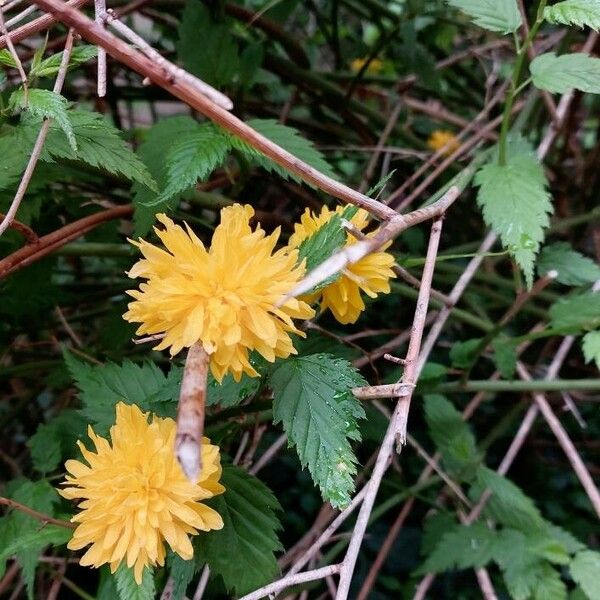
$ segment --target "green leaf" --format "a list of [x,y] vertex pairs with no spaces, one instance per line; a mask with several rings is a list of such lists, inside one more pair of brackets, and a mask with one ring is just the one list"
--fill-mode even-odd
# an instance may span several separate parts
[[469,340],[456,342],[452,346],[450,350],[449,356],[452,366],[461,369],[469,368],[472,365],[474,357],[474,352],[481,342],[481,337]]
[[592,291],[587,291],[583,293],[574,294],[561,298],[550,307],[549,313],[552,327],[559,329],[569,330],[573,332],[585,330],[593,330],[600,327],[600,293],[596,293]]
[[536,584],[533,596],[534,600],[567,600],[567,588],[556,569],[547,564],[542,565],[540,575]]
[[505,338],[496,338],[492,343],[493,353],[492,357],[495,365],[498,370],[504,379],[512,379],[514,376],[517,360],[517,353],[515,345]]
[[547,90],[554,93],[565,93],[573,89],[596,94],[600,93],[600,59],[591,57],[583,53],[575,53],[558,56],[553,53],[546,53],[536,57],[530,65],[530,69],[534,85],[540,89]]
[[486,488],[493,492],[484,509],[484,515],[508,526],[520,529],[528,533],[539,530],[543,525],[543,520],[539,511],[531,498],[525,495],[523,491],[511,481],[494,471],[482,466],[478,469],[476,482],[471,489],[469,495],[476,502]]
[[48,90],[40,89],[29,89],[26,95],[22,89],[17,89],[11,95],[9,101],[9,107],[13,110],[26,110],[32,115],[41,119],[49,118],[54,120],[64,133],[74,153],[77,151],[77,144],[74,133],[72,124],[68,110],[68,103],[66,99],[57,93]]
[[8,49],[2,49],[0,52],[0,64],[12,68],[17,68],[17,65],[12,55]]
[[423,534],[421,542],[421,553],[425,555],[431,554],[444,535],[449,532],[454,531],[457,526],[455,518],[447,512],[437,512],[431,516],[427,516],[424,522],[423,530]]
[[558,273],[557,281],[565,285],[576,286],[584,285],[590,283],[600,280],[600,267],[591,259],[576,251],[567,242],[558,242],[542,248],[537,264],[537,269],[539,276],[543,276],[552,270],[556,270]]
[[448,0],[448,4],[463,11],[479,26],[488,30],[504,34],[515,32],[522,25],[522,18],[516,0]]
[[230,148],[229,136],[211,123],[205,123],[196,127],[182,136],[168,151],[166,159],[167,167],[167,178],[166,185],[162,193],[156,201],[157,203],[164,202],[194,186],[197,182],[205,180],[216,168],[222,164]]
[[[63,56],[63,52],[59,52],[40,62],[33,67],[30,72],[30,76],[41,77],[47,77],[53,75],[58,72]],[[96,57],[97,53],[97,46],[87,45],[73,47],[69,60],[69,69],[74,68]]]
[[[27,588],[28,598],[33,599],[33,587],[35,579],[35,573],[40,552],[49,544],[62,544],[70,538],[72,533],[71,529],[54,526],[43,526],[40,521],[18,510],[12,510],[0,519],[0,577],[4,574],[6,559],[13,554],[17,556]],[[54,509],[59,501],[59,497],[55,489],[45,480],[35,481],[19,479],[9,483],[3,491],[3,495],[42,513],[54,517]],[[42,533],[48,528],[49,533]]]
[[47,424],[43,423],[39,425],[34,435],[28,440],[27,444],[30,449],[34,468],[44,473],[54,470],[66,457],[70,456],[74,449],[76,440],[85,434],[87,422],[77,410],[64,410]]
[[499,532],[494,543],[493,554],[494,559],[502,570],[504,580],[511,597],[515,600],[527,600],[533,592],[541,574],[541,568],[544,562],[540,557],[532,553],[527,543],[527,538],[522,532],[511,529],[504,529]]
[[444,534],[439,542],[423,564],[418,570],[418,574],[431,573],[438,573],[456,569],[481,568],[490,562],[494,555],[494,545],[496,532],[488,528],[485,523],[477,522],[469,526],[456,524],[452,530]]
[[[296,129],[282,124],[272,119],[252,119],[247,122],[248,125],[298,158],[331,178],[337,178],[332,168],[326,161],[323,156],[313,145],[310,141],[302,137]],[[270,172],[275,172],[285,179],[291,179],[299,183],[302,179],[282,167],[239,138],[231,135],[232,146],[247,156],[263,168]]]
[[[51,162],[55,159],[63,159],[71,161],[80,161],[93,167],[127,179],[133,181],[141,182],[156,189],[156,183],[143,163],[122,139],[119,130],[109,124],[105,118],[98,113],[82,110],[68,110],[68,116],[71,122],[77,147],[76,152],[72,149],[62,131],[56,125],[52,124],[40,159]],[[32,144],[38,132],[41,123],[36,120],[28,120],[21,131],[23,138],[30,140]]]
[[[231,85],[240,67],[239,63],[238,46],[235,40],[232,27],[226,22],[216,22],[212,19],[208,8],[193,0],[188,0],[184,9],[178,31],[177,53],[185,68],[201,79],[216,87]],[[202,52],[197,51],[199,42],[202,46]]]
[[582,589],[590,600],[600,600],[600,553],[592,550],[584,550],[577,553],[574,558],[569,567],[572,578]]
[[352,395],[352,388],[365,384],[363,379],[348,361],[325,354],[314,354],[309,356],[292,357],[276,365],[270,377],[270,383],[274,393],[273,411],[275,424],[282,422],[290,444],[296,446],[302,467],[307,466],[315,483],[320,487],[323,497],[335,507],[342,507],[349,503],[354,484],[357,460],[352,450],[350,440],[360,440],[357,420],[366,417],[361,402]]
[[551,23],[577,26],[582,27],[586,26],[597,31],[600,29],[600,2],[597,0],[564,0],[544,9],[544,18]]
[[282,510],[275,496],[260,480],[237,467],[225,466],[221,480],[226,489],[225,493],[205,502],[220,513],[225,526],[220,530],[204,533],[196,537],[194,541],[202,557],[210,567],[212,573],[220,575],[229,591],[239,596],[249,592],[272,580],[279,571],[274,553],[282,548],[276,533],[281,527],[277,513]]
[[11,133],[0,136],[0,155],[2,158],[0,161],[0,191],[10,187],[18,182],[27,164],[33,144],[22,142],[21,144],[15,131],[9,132]]
[[442,455],[447,470],[454,476],[462,480],[470,480],[475,474],[481,459],[481,454],[477,451],[475,438],[459,412],[443,395],[424,395],[424,403],[425,417],[431,438]]
[[[341,215],[335,214],[323,225],[301,243],[298,249],[298,255],[299,261],[306,260],[306,271],[309,272],[330,257],[345,245],[348,237],[348,234],[342,225],[342,217],[349,220],[356,211],[352,207],[348,207]],[[320,290],[338,279],[342,273],[338,273],[328,278],[313,288],[310,293]]]
[[585,359],[587,364],[588,362],[595,361],[598,368],[600,369],[600,331],[593,331],[587,333],[583,338],[583,342],[582,346]]
[[237,405],[247,398],[254,395],[261,388],[261,379],[258,377],[253,377],[243,374],[239,382],[236,382],[230,374],[226,375],[221,383],[217,382],[211,374],[209,374],[207,386],[207,406],[219,405],[224,408],[232,407]]
[[120,600],[154,600],[156,593],[152,570],[146,567],[143,571],[141,584],[139,586],[135,581],[133,569],[128,568],[123,562],[117,570],[114,575],[116,581],[116,585]]
[[79,396],[83,404],[82,414],[96,425],[95,429],[98,434],[104,434],[115,421],[115,407],[118,402],[138,405],[143,411],[150,411],[161,416],[174,416],[178,399],[182,373],[181,368],[173,367],[167,377],[154,363],[147,362],[139,366],[126,359],[121,365],[110,363],[102,365],[91,365],[77,360],[69,353],[65,351],[64,356],[66,364],[80,392]]
[[169,600],[183,600],[188,586],[193,578],[198,566],[197,561],[193,559],[189,560],[183,560],[179,555],[175,555],[171,564],[170,577],[172,578],[174,586],[172,596]]
[[[198,126],[195,120],[187,116],[177,116],[160,120],[146,131],[144,140],[138,149],[138,155],[146,166],[149,171],[159,190],[163,190],[167,181],[167,168],[165,160],[165,151],[178,141],[184,135]],[[151,228],[154,222],[155,214],[173,206],[173,202],[167,201],[161,202],[158,198],[159,194],[142,181],[136,181],[133,186],[135,212],[134,217],[136,235],[145,235]]]
[[544,230],[549,224],[548,214],[554,212],[547,189],[547,182],[543,168],[528,144],[518,139],[509,143],[508,161],[506,165],[491,163],[482,167],[475,177],[475,185],[480,186],[477,201],[482,210],[485,222],[499,235],[504,246],[508,248],[523,271],[529,287],[532,286],[535,257],[544,238]]

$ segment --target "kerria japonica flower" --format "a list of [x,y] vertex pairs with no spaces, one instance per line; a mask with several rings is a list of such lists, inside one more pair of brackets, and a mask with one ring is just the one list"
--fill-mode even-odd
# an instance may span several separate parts
[[166,334],[155,349],[170,349],[171,356],[199,341],[210,356],[210,367],[215,378],[219,381],[229,372],[238,382],[244,372],[252,377],[259,375],[249,362],[249,351],[256,351],[270,362],[296,353],[289,333],[304,335],[295,326],[293,319],[307,319],[314,316],[314,310],[304,301],[292,298],[280,303],[304,275],[304,263],[298,264],[297,249],[286,248],[274,250],[280,234],[279,228],[269,236],[259,227],[253,230],[248,223],[255,212],[250,206],[234,205],[221,210],[221,221],[214,231],[211,245],[208,249],[187,225],[185,230],[163,214],[156,216],[165,229],[155,229],[166,250],[142,240],[134,243],[145,256],[129,272],[129,277],[145,279],[139,289],[128,292],[135,300],[129,304],[124,319],[140,323],[137,334]]
[[[370,254],[344,269],[338,279],[321,290],[304,298],[310,302],[319,302],[322,310],[330,309],[337,321],[343,324],[355,323],[366,305],[361,296],[361,292],[374,299],[380,293],[386,294],[390,292],[389,278],[396,277],[392,269],[395,261],[392,255],[384,251],[391,244],[387,243],[381,250]],[[290,237],[289,244],[292,248],[299,247],[302,242],[316,232],[336,214],[343,214],[344,207],[337,207],[334,212],[325,206],[317,216],[307,208],[301,218],[300,223],[295,224],[294,234]],[[361,231],[368,225],[368,213],[360,208],[349,221],[357,229]],[[356,238],[349,233],[347,237],[346,246],[357,242]]]
[[70,460],[65,463],[68,474],[59,493],[67,499],[80,500],[78,507],[82,510],[71,518],[77,526],[67,548],[76,551],[92,544],[80,561],[81,566],[99,567],[108,563],[113,574],[122,562],[133,569],[136,582],[140,585],[144,566],[165,565],[165,542],[186,561],[193,557],[193,548],[188,536],[224,527],[220,514],[200,501],[222,493],[226,490],[219,482],[222,472],[219,449],[204,437],[202,443],[202,472],[198,483],[191,483],[181,469],[174,452],[176,425],[174,419],[154,417],[150,420],[137,406],[118,403],[116,409],[116,424],[110,428],[110,441],[95,434],[91,426],[87,432],[95,447],[95,453],[78,441],[85,462]]
[[434,151],[439,151],[443,149],[443,154],[448,156],[454,153],[460,147],[460,142],[456,135],[450,131],[446,130],[434,130],[431,134],[427,141],[427,146]]

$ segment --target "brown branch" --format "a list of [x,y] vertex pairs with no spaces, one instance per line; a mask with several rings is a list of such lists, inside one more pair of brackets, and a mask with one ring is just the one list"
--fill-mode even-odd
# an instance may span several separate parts
[[59,248],[76,239],[105,222],[129,216],[133,213],[133,206],[128,205],[116,207],[82,218],[38,239],[36,243],[30,244],[16,251],[0,261],[0,279],[4,278],[11,273],[20,269],[46,256]]
[[44,524],[51,524],[70,529],[73,529],[77,526],[69,522],[54,518],[31,508],[16,501],[5,497],[0,497],[0,504],[20,511],[38,520]]
[[397,216],[396,212],[385,205],[362,194],[326,176],[257,132],[242,121],[201,94],[186,81],[173,77],[172,73],[161,68],[152,60],[110,32],[103,29],[83,14],[59,0],[34,0],[39,7],[53,14],[55,18],[75,28],[83,38],[106,49],[107,53],[192,107],[231,133],[242,139],[271,159],[304,180],[337,198],[365,209],[383,221]]
[[[6,48],[9,40],[16,44],[38,32],[47,29],[56,23],[58,19],[53,14],[46,14],[8,33],[8,39],[6,35],[0,36],[0,49]],[[79,8],[85,4],[90,0],[68,0],[67,5],[74,8]]]
[[[12,222],[8,226],[13,229],[22,235],[25,239],[27,244],[32,244],[37,242],[39,238],[35,231],[28,226],[21,222],[16,220],[12,220]],[[0,212],[0,222],[2,222],[6,215]]]
[[197,481],[201,471],[201,456],[202,438],[204,427],[205,410],[209,356],[199,342],[189,348],[185,364],[180,393],[177,416],[177,432],[175,440],[175,451],[179,462],[186,476],[193,482]]

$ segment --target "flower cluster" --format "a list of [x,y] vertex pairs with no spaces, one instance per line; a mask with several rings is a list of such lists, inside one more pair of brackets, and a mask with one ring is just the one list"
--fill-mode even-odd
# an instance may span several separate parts
[[[389,279],[395,276],[392,268],[394,264],[394,257],[385,251],[385,248],[377,252],[371,253],[356,263],[347,267],[338,279],[310,297],[306,298],[309,302],[319,301],[322,310],[329,309],[340,323],[345,324],[354,323],[365,308],[361,292],[372,298],[381,293],[390,293]],[[299,247],[302,242],[312,235],[328,222],[334,215],[343,213],[344,207],[339,207],[333,212],[327,207],[323,207],[318,215],[307,209],[301,217],[300,223],[296,224],[294,232],[289,241],[291,248]],[[368,223],[368,213],[360,208],[350,220],[351,224],[359,231],[364,230]],[[357,241],[352,235],[348,234],[346,244],[349,245]]]
[[76,460],[67,460],[66,467],[68,474],[60,493],[65,498],[79,500],[80,511],[70,520],[78,524],[67,548],[78,550],[92,544],[80,561],[80,565],[98,567],[108,563],[113,573],[124,560],[128,567],[133,567],[136,582],[140,585],[144,567],[148,565],[163,565],[165,557],[165,542],[186,561],[193,557],[193,549],[188,535],[223,528],[223,520],[217,512],[199,501],[224,493],[225,489],[219,482],[221,471],[219,448],[204,438],[202,445],[202,473],[198,483],[191,483],[184,474],[175,456],[174,445],[176,426],[173,419],[154,417],[149,424],[147,416],[137,406],[119,403],[116,408],[116,423],[110,430],[111,442],[97,435],[89,427],[88,434],[95,447],[95,452],[89,450],[79,441],[79,446],[87,464]]
[[162,249],[142,240],[135,242],[144,256],[129,272],[130,277],[145,279],[138,290],[128,291],[134,299],[124,317],[127,321],[141,323],[137,334],[166,333],[156,349],[170,348],[172,356],[199,341],[210,356],[210,364],[213,375],[219,382],[229,371],[238,382],[242,374],[258,376],[249,359],[249,352],[255,350],[272,363],[276,357],[284,358],[295,352],[289,333],[303,335],[294,324],[293,319],[307,319],[314,316],[314,310],[304,301],[290,298],[282,306],[277,305],[303,276],[305,271],[303,264],[298,264],[298,250],[287,248],[274,250],[280,234],[278,230],[267,236],[261,228],[251,229],[249,222],[254,213],[251,206],[233,205],[222,210],[220,223],[215,230],[210,248],[206,249],[201,240],[186,226],[185,230],[163,215],[157,216],[165,229],[154,229],[167,250]]

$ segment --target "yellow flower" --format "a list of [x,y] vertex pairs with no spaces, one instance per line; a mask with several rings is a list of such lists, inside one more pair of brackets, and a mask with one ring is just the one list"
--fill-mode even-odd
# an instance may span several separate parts
[[[343,324],[354,323],[365,308],[364,302],[361,296],[361,290],[373,299],[380,293],[390,293],[389,278],[395,277],[392,267],[395,261],[392,255],[383,251],[379,251],[370,254],[356,263],[344,269],[340,278],[315,294],[304,298],[312,303],[320,298],[320,305],[322,310],[330,309],[336,319]],[[294,234],[290,238],[289,245],[294,248],[299,246],[304,240],[312,235],[332,218],[335,213],[340,214],[344,211],[344,207],[338,207],[334,212],[325,206],[317,216],[308,209],[302,215],[300,223],[295,224]],[[359,209],[350,221],[357,229],[362,231],[368,224],[368,214],[364,209]],[[357,240],[348,233],[346,245],[354,244]],[[388,243],[382,250],[389,247]]]
[[[380,73],[383,68],[384,64],[382,60],[376,58],[371,61],[367,67],[366,72],[370,74],[376,74]],[[368,59],[364,58],[355,58],[350,64],[350,69],[355,73],[360,71]]]
[[430,136],[427,142],[428,147],[434,151],[438,151],[444,148],[443,154],[447,156],[452,154],[460,146],[460,142],[453,132],[446,130],[434,130]]
[[88,429],[88,434],[95,446],[97,452],[89,451],[81,442],[77,442],[88,465],[76,460],[68,460],[65,465],[69,474],[63,484],[69,486],[59,492],[63,497],[70,499],[83,499],[78,505],[82,510],[70,520],[78,524],[68,545],[68,549],[77,550],[92,544],[80,561],[80,565],[97,567],[108,563],[113,573],[125,559],[128,568],[134,566],[135,581],[140,585],[145,565],[163,565],[165,556],[164,541],[186,561],[193,557],[193,549],[187,534],[223,528],[222,518],[216,511],[199,501],[223,493],[225,489],[219,482],[222,472],[218,447],[210,444],[208,438],[202,438],[202,474],[197,484],[191,483],[184,474],[175,456],[174,447],[176,424],[172,419],[153,416],[151,424],[137,406],[119,403],[116,408],[116,423],[110,430],[111,443]]
[[251,376],[259,375],[249,362],[249,351],[255,350],[270,362],[296,353],[288,333],[302,334],[294,325],[292,318],[306,319],[314,316],[314,312],[306,302],[291,298],[280,307],[276,306],[302,277],[305,270],[304,265],[298,265],[298,251],[287,248],[274,251],[279,235],[279,229],[269,236],[259,227],[253,231],[248,223],[254,212],[251,206],[234,205],[221,210],[221,224],[215,229],[208,251],[187,225],[185,230],[162,214],[157,217],[166,229],[155,231],[166,247],[166,251],[143,240],[133,243],[139,247],[145,258],[134,265],[128,276],[147,279],[138,289],[127,292],[136,299],[128,305],[124,318],[132,322],[142,322],[137,334],[167,334],[155,349],[170,348],[171,356],[199,341],[209,354],[212,373],[219,382],[230,371],[238,382],[243,372]]

